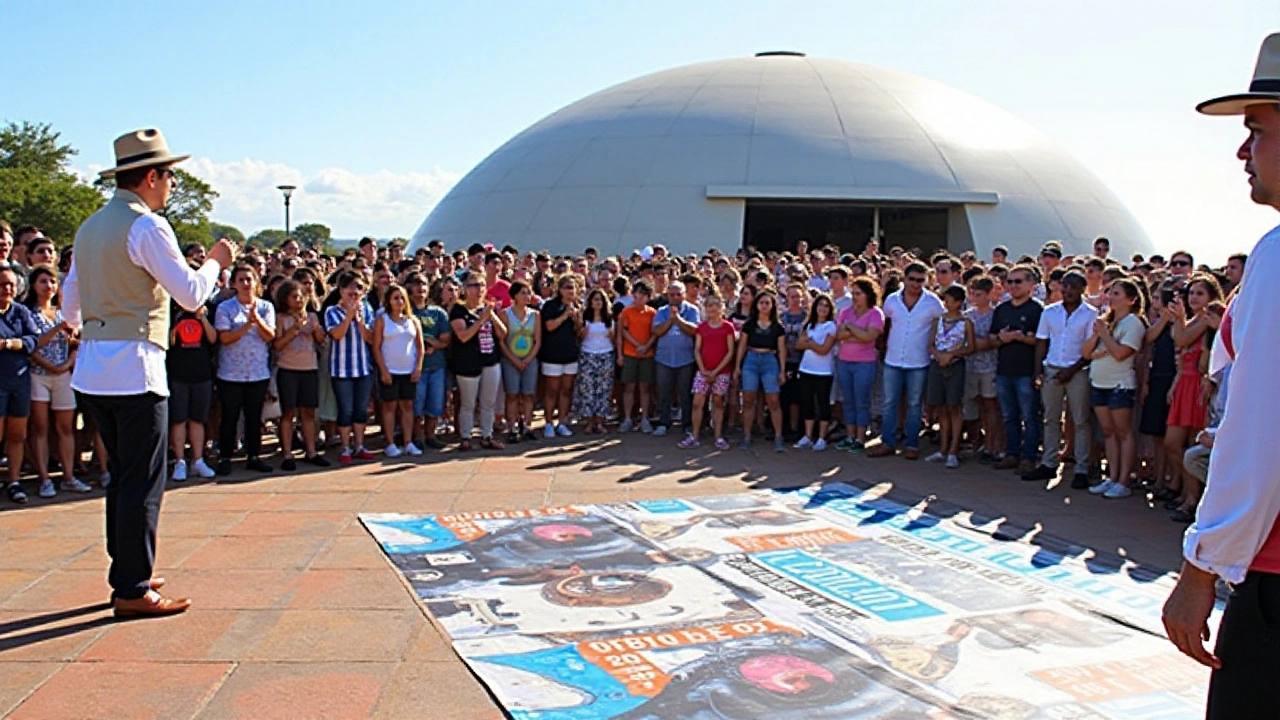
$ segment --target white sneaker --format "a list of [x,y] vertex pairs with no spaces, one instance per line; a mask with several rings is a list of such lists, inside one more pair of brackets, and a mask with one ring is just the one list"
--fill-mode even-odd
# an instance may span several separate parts
[[216,477],[216,472],[211,468],[207,464],[203,458],[197,458],[192,465],[192,468],[200,478],[208,479]]
[[952,454],[947,456],[945,464],[947,468],[952,469],[956,469],[960,467],[960,463],[959,459],[957,455]]
[[1102,495],[1108,492],[1116,483],[1110,479],[1105,479],[1104,481],[1089,488],[1088,493],[1095,495]]
[[47,479],[42,481],[37,495],[42,498],[51,498],[56,497],[57,493],[56,487],[51,479]]
[[73,477],[69,479],[61,481],[60,485],[60,489],[68,492],[87,493],[92,491],[92,487],[77,478]]
[[1131,489],[1124,485],[1117,482],[1113,482],[1112,486],[1102,494],[1104,498],[1113,499],[1121,499],[1129,497],[1132,495]]
[[658,426],[655,428],[653,428],[652,433],[655,437],[663,437],[667,435],[668,430],[666,426]]
[[639,425],[639,429],[642,433],[647,434],[653,433],[653,428],[648,418],[642,418]]
[[552,422],[547,422],[544,426],[544,438],[556,438],[556,433],[555,426]]
[[814,442],[810,439],[806,434],[793,444],[793,448],[798,449],[804,449],[812,447]]
[[619,426],[619,433],[623,433],[623,434],[631,432],[633,430],[634,426],[630,418],[627,418],[622,421]]
[[930,463],[940,463],[945,462],[946,458],[944,454],[940,452],[935,452],[925,458],[925,462]]
[[395,458],[402,456],[402,451],[393,443],[386,446],[384,453],[386,457]]
[[175,464],[173,469],[172,478],[174,481],[181,482],[188,479],[187,464],[185,460],[178,460]]
[[412,443],[408,443],[405,448],[405,451],[408,455],[416,457],[424,454],[422,450]]
[[825,451],[828,446],[826,441],[824,438],[820,438],[815,442],[813,443],[812,448],[813,450],[818,452]]
[[562,437],[570,437],[574,434],[571,430],[566,423],[560,423],[556,429],[556,434]]

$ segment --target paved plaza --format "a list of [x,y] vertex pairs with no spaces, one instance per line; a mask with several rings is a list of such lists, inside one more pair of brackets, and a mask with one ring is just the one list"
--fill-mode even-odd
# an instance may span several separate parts
[[933,514],[973,513],[972,523],[1010,538],[1061,548],[1055,537],[1074,541],[1073,554],[1099,553],[1100,565],[1115,567],[1117,556],[1156,568],[1177,569],[1182,527],[1141,499],[1103,500],[1064,485],[1031,483],[975,463],[956,470],[895,458],[875,460],[835,451],[679,451],[673,439],[614,435],[601,439],[573,438],[517,445],[499,453],[443,453],[417,463],[388,460],[319,472],[251,477],[240,471],[228,479],[170,484],[161,516],[157,575],[167,578],[166,594],[193,597],[193,610],[176,617],[116,623],[108,610],[101,495],[61,497],[0,513],[0,676],[0,715],[17,719],[84,718],[405,718],[480,720],[504,717],[420,607],[357,518],[360,512],[438,513],[667,498],[842,481],[925,503]]

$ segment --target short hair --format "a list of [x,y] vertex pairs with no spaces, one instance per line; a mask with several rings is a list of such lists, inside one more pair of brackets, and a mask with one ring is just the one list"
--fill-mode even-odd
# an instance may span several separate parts
[[967,296],[965,288],[954,284],[942,290],[941,296],[960,302],[964,302]]
[[873,278],[867,275],[861,275],[852,279],[851,286],[858,288],[867,298],[868,307],[873,307],[878,304],[880,295],[880,287],[878,282]]
[[994,280],[991,276],[983,274],[975,277],[968,281],[967,285],[972,290],[989,293],[993,291],[995,286]]
[[444,249],[444,243],[440,238],[436,238],[429,241],[426,246],[429,249],[433,249],[437,247]]
[[584,249],[583,255],[599,255],[599,252],[595,246],[589,246]]
[[1109,251],[1111,244],[1108,238],[1104,236],[1098,236],[1094,241],[1093,245],[1096,246],[1100,244],[1104,244]]
[[631,290],[633,294],[643,294],[651,297],[653,294],[652,284],[645,280],[639,280],[634,285]]
[[1086,269],[1096,269],[1101,270],[1105,269],[1106,265],[1105,261],[1095,256],[1086,259],[1084,265]]
[[1245,253],[1236,253],[1231,255],[1227,259],[1228,263],[1233,260],[1239,261],[1242,267],[1247,265],[1248,255]]
[[363,248],[369,245],[376,245],[376,240],[370,236],[366,236],[361,238],[358,244],[359,248]]
[[826,269],[826,275],[831,276],[829,275],[835,274],[846,280],[850,277],[850,271],[845,265],[836,265]]
[[906,265],[903,271],[904,277],[912,272],[919,273],[928,274],[928,267],[923,263],[919,261],[913,261]]
[[1009,252],[1007,247],[1003,245],[998,245],[992,249],[992,254],[999,253],[1008,258]]
[[466,255],[468,257],[479,254],[483,254],[487,252],[487,250],[485,246],[479,243],[473,243],[467,248]]
[[497,261],[501,262],[503,259],[502,253],[491,251],[485,254],[484,260],[484,264],[488,264],[492,262]]
[[1071,269],[1062,275],[1060,282],[1065,283],[1069,281],[1076,283],[1083,287],[1087,286],[1087,281],[1084,275],[1077,270]]

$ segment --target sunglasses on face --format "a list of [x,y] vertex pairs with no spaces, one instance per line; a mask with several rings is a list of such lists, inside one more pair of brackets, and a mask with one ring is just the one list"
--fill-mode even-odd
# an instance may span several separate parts
[[906,280],[907,282],[916,283],[925,283],[925,277],[911,276],[913,277],[907,277]]
[[1028,281],[1022,278],[1010,278],[1006,280],[1006,284],[1015,285],[1020,285]]
[[1171,267],[1190,267],[1192,263],[1187,260],[1175,260],[1169,263]]
[[467,288],[482,288],[485,286],[480,283],[468,283],[464,286]]

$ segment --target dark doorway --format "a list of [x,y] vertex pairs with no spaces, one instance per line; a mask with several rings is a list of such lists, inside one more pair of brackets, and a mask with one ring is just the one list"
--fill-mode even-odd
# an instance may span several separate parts
[[[747,199],[744,227],[744,246],[751,246],[762,252],[794,250],[798,241],[806,239],[811,248],[834,245],[845,251],[859,253],[873,234],[876,223],[876,207],[848,202],[762,201]],[[926,257],[935,250],[947,247],[948,208],[941,206],[913,207],[880,206],[879,211],[879,225],[882,249],[900,245],[903,249],[919,248]]]

